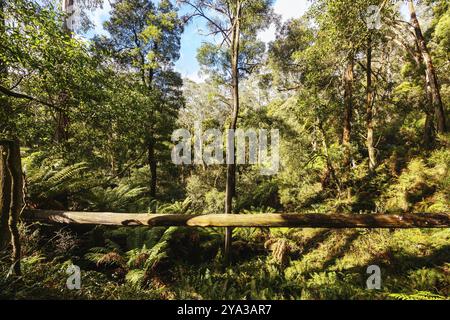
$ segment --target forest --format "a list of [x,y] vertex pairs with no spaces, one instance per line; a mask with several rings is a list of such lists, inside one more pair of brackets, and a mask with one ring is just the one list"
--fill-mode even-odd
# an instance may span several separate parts
[[[276,9],[281,0],[0,0],[0,300],[46,299],[149,300],[450,300],[450,140],[448,114],[450,102],[450,3],[446,0],[286,0],[305,3],[305,11],[285,20]],[[202,42],[193,54],[199,67],[198,77],[189,77],[178,69],[194,33]],[[380,278],[370,286],[371,270],[381,270]],[[107,17],[94,15],[97,9],[109,7]],[[274,29],[273,39],[265,41],[261,35]]]

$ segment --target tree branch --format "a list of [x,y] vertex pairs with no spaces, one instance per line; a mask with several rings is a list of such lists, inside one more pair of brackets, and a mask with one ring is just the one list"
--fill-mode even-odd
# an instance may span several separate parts
[[50,103],[46,102],[34,97],[21,93],[13,91],[5,87],[0,85],[0,93],[2,93],[7,96],[20,99],[25,99],[27,100],[36,102],[48,107],[49,107],[58,111],[64,112],[65,110]]

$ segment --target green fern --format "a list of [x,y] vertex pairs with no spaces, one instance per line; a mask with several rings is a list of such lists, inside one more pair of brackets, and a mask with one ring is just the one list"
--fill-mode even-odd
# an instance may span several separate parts
[[111,235],[113,235],[120,232],[120,230],[125,230],[126,241],[127,245],[127,250],[133,250],[131,249],[141,248],[144,246],[147,248],[151,248],[158,243],[167,228],[165,227],[156,227],[152,228],[144,227],[137,227],[132,229],[128,228],[122,228],[116,231],[111,231]]
[[156,200],[151,200],[149,208],[151,213],[165,213],[184,214],[188,214],[192,213],[191,207],[192,203],[192,201],[189,197],[182,201],[177,201],[173,203],[162,203]]
[[88,169],[88,164],[84,162],[80,162],[73,165],[68,165],[70,166],[63,167],[56,171],[49,171],[49,175],[46,182],[50,185],[51,185],[55,186],[52,188],[56,188],[59,185],[71,180],[79,176],[80,173],[87,169]]
[[145,270],[135,269],[134,270],[130,270],[127,274],[126,273],[125,280],[133,286],[135,287],[139,287],[143,284],[146,274]]
[[389,294],[388,296],[394,299],[399,300],[448,300],[448,298],[430,292],[424,291],[416,291],[416,292],[412,294],[398,293]]
[[86,184],[86,175],[89,164],[82,162],[70,165],[66,165],[63,160],[59,159],[45,158],[42,152],[36,152],[23,159],[24,170],[27,180],[28,194],[28,198],[33,200],[33,205],[38,206],[50,203],[59,196],[70,192],[74,192],[83,188]]
[[132,249],[126,253],[127,259],[127,266],[131,268],[142,268],[149,257],[151,253],[151,250],[147,248],[145,244],[143,244],[145,245],[141,248]]
[[138,205],[133,208],[137,200],[144,197],[145,193],[147,192],[147,188],[143,187],[136,187],[134,188],[126,184],[119,184],[118,187],[105,189],[101,187],[97,187],[91,190],[91,193],[85,197],[89,209],[97,211],[118,211],[118,212],[130,210],[137,210]]
[[105,239],[105,247],[95,247],[90,249],[89,252],[84,255],[85,259],[94,263],[99,267],[123,266],[125,265],[125,261],[122,256],[122,252],[119,245],[110,239]]
[[[180,236],[180,233],[184,232],[184,229],[177,227],[171,227],[164,230],[158,229],[157,232],[150,232],[146,233],[142,232],[134,233],[134,240],[136,245],[147,240],[148,246],[145,243],[142,247],[134,248],[126,253],[128,261],[127,265],[132,268],[138,268],[140,267],[147,271],[155,269],[157,267],[158,263],[171,256],[171,243]],[[136,241],[136,236],[141,237],[140,241]],[[155,240],[159,233],[159,239]]]

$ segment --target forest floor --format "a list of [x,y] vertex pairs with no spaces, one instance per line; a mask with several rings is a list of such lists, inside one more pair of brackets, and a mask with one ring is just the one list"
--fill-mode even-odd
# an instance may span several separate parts
[[[20,278],[7,277],[10,262],[3,257],[0,266],[0,299],[448,299],[450,295],[450,229],[430,230],[421,229],[399,230],[368,230],[364,229],[342,230],[310,229],[234,229],[233,259],[230,266],[224,267],[222,263],[222,229],[154,228],[113,228],[98,227],[88,230],[56,229],[50,226],[34,225],[22,226],[21,231],[24,242],[22,267],[24,275]],[[66,283],[69,275],[65,272],[71,263],[81,267],[81,290],[68,290]],[[375,264],[381,268],[381,289],[367,290],[367,267]]]

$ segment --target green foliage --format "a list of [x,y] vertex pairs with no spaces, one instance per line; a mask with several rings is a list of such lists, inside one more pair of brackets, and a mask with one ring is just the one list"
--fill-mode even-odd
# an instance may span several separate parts
[[[235,23],[237,2],[231,2],[220,0],[211,5],[207,2],[199,0],[190,3],[195,5],[186,7],[209,22],[216,21],[216,23],[207,23],[208,28],[212,34],[222,37],[222,41],[218,43],[206,42],[199,48],[197,55],[197,59],[204,69],[210,75],[212,79],[223,85],[229,83],[231,74],[232,40],[232,35],[229,34]],[[273,20],[273,15],[271,7],[273,0],[255,0],[250,2],[244,1],[239,4],[240,8],[239,25],[239,51],[237,60],[237,64],[239,76],[243,78],[251,73],[260,62],[261,58],[265,50],[265,44],[257,38],[258,32],[267,28]],[[187,1],[179,1],[183,4]]]
[[398,178],[398,182],[391,185],[381,200],[386,203],[386,209],[390,211],[408,211],[431,212],[448,212],[450,208],[448,205],[450,197],[448,192],[450,184],[450,177],[448,165],[450,162],[450,154],[447,148],[435,151],[426,159],[413,159],[409,162],[407,167]]
[[176,201],[173,203],[162,203],[156,200],[153,200],[150,204],[151,211],[155,213],[161,213],[184,214],[188,214],[192,213],[191,206],[192,208],[192,200],[188,197],[182,201]]
[[[89,39],[69,34],[64,27],[66,16],[47,1],[19,0],[2,2],[0,14],[0,137],[19,137],[22,147],[27,205],[31,208],[172,214],[224,213],[226,166],[175,166],[170,160],[172,130],[179,126],[191,130],[196,121],[206,128],[228,128],[231,109],[230,93],[233,16],[236,2],[193,0],[194,14],[210,16],[206,27],[217,39],[207,39],[196,55],[208,79],[201,83],[181,79],[174,66],[180,56],[181,36],[185,23],[173,1],[123,0],[113,2],[110,18],[104,23],[107,34]],[[410,34],[409,24],[402,23],[401,9],[392,2],[360,0],[314,0],[302,18],[276,22],[272,0],[258,0],[241,2],[239,53],[237,59],[240,99],[238,123],[240,128],[280,129],[280,173],[271,177],[260,176],[258,166],[238,165],[233,210],[248,215],[275,212],[332,212],[345,213],[390,212],[450,212],[449,134],[436,132],[436,117],[428,89],[424,60]],[[349,230],[234,228],[231,266],[221,266],[223,235],[221,228],[197,229],[174,227],[94,228],[88,232],[21,224],[23,278],[11,277],[8,252],[0,252],[0,298],[105,299],[449,299],[450,230]],[[450,104],[450,7],[446,1],[426,1],[423,5],[433,16],[420,18],[428,28],[423,31],[434,65],[445,115]],[[372,51],[373,125],[377,165],[374,171],[368,169],[367,134],[369,127],[367,101],[368,48]],[[65,289],[66,269],[72,262],[83,267],[83,290],[73,291]],[[367,265],[380,265],[383,275],[382,290],[366,290]],[[384,3],[381,29],[369,29],[365,20],[368,6]],[[276,39],[266,47],[258,35],[275,21]],[[350,116],[351,131],[348,144],[344,142],[344,119]],[[152,183],[156,178],[157,193],[152,195]],[[348,65],[354,74],[349,80]]]
[[142,206],[139,204],[139,200],[143,198],[147,192],[147,188],[143,187],[142,188],[138,187],[133,188],[128,184],[124,183],[117,186],[109,188],[96,187],[92,189],[90,194],[85,199],[88,203],[88,208],[95,211],[105,211],[122,212],[124,211],[133,212],[141,210]]
[[62,206],[61,202],[58,205],[58,198],[70,192],[75,192],[84,187],[86,179],[86,173],[88,168],[88,164],[84,162],[73,164],[66,164],[64,160],[58,159],[47,158],[43,152],[36,152],[23,159],[24,170],[26,177],[28,195],[29,199],[33,202],[32,206],[40,206],[44,205],[51,206]]
[[[0,259],[0,294],[1,298],[105,299],[327,299],[446,299],[449,295],[448,258],[450,253],[448,245],[450,238],[449,230],[352,230],[274,229],[270,230],[250,229],[237,229],[234,235],[234,262],[230,267],[223,268],[218,252],[223,238],[213,231],[178,228],[143,228],[103,230],[101,246],[93,247],[88,237],[83,237],[80,246],[86,254],[74,261],[50,259],[48,252],[40,251],[46,247],[41,247],[24,257],[22,282],[17,282],[11,277],[5,277],[9,269],[9,261]],[[73,263],[81,265],[83,272],[81,291],[66,289],[66,268]],[[382,270],[382,290],[366,290],[367,265],[378,264]],[[284,253],[288,258],[284,267],[275,259],[273,243],[287,242],[289,249]],[[23,229],[22,237],[33,237],[33,230]],[[266,249],[257,247],[267,239]],[[42,226],[39,234],[45,235],[47,229]]]
[[418,292],[411,294],[390,294],[389,297],[390,297],[397,300],[447,300],[445,297],[438,295],[425,291],[418,291]]

